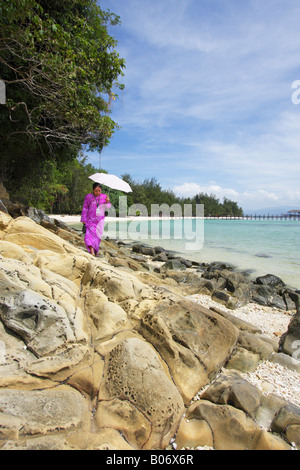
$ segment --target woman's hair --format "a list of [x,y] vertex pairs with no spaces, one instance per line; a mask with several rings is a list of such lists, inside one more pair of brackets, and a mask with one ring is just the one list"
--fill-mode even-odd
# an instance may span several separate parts
[[93,190],[98,187],[100,187],[101,191],[102,189],[102,188],[100,184],[98,183],[94,183],[93,186]]

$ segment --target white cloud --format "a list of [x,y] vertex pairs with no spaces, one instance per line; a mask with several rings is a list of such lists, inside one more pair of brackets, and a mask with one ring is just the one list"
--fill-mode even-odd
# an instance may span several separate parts
[[200,193],[204,193],[210,195],[214,195],[222,202],[224,197],[236,201],[244,210],[251,209],[258,209],[268,207],[275,207],[287,204],[300,203],[300,191],[294,191],[287,189],[283,192],[281,191],[277,193],[263,189],[247,190],[238,192],[236,189],[222,187],[216,184],[203,185],[193,182],[186,182],[173,188],[173,190],[178,197],[192,197]]
[[207,195],[214,194],[219,198],[230,197],[237,197],[238,193],[236,190],[228,188],[223,188],[220,186],[215,184],[205,185],[200,185],[196,183],[190,182],[186,182],[181,185],[173,187],[173,191],[179,196],[191,197],[197,194],[202,193],[209,194]]

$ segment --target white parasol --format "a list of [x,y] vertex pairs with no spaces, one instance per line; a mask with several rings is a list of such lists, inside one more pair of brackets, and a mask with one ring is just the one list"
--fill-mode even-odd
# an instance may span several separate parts
[[97,173],[90,176],[88,177],[92,180],[97,183],[102,184],[109,187],[109,188],[119,190],[128,193],[128,192],[132,192],[132,190],[129,184],[118,177],[112,174],[101,173]]

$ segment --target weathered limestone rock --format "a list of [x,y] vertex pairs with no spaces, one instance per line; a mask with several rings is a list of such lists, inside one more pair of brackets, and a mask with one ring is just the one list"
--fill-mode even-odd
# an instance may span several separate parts
[[259,451],[257,450],[264,451],[289,451],[290,447],[283,439],[278,436],[264,430],[262,430],[257,440],[253,449],[254,450]]
[[21,442],[9,440],[2,448],[1,450],[5,450],[10,451],[14,450],[23,451],[52,451],[52,450],[56,451],[75,450],[75,448],[69,446],[66,442],[65,438],[60,436],[58,437],[45,436],[43,437],[33,437]]
[[264,431],[250,418],[242,411],[229,405],[216,405],[208,401],[201,400],[190,407],[187,413],[187,419],[196,419],[206,421],[212,432],[213,436],[214,448],[217,450],[269,450],[273,449],[280,450],[289,450],[287,443],[281,439],[270,435]]
[[204,386],[208,383],[213,376],[227,360],[236,344],[238,336],[238,330],[229,322],[221,316],[194,303],[179,298],[176,302],[167,300],[159,302],[153,309],[142,317],[140,332],[159,352],[168,365],[173,378],[181,393],[186,403]]
[[85,434],[81,437],[86,440],[87,445],[86,450],[94,450],[117,451],[131,451],[135,450],[124,438],[119,431],[111,428],[102,428],[96,434],[92,433],[87,437]]
[[149,439],[151,435],[152,429],[151,421],[141,412],[140,412],[136,406],[129,401],[121,400],[117,398],[110,401],[101,401],[98,406],[95,416],[95,421],[94,423],[97,429],[108,428],[113,428],[118,429],[130,444],[136,449],[142,449]]
[[275,432],[283,433],[287,430],[289,426],[295,425],[300,426],[300,408],[295,405],[291,404],[287,404],[280,409],[280,411],[276,415],[271,425],[271,429]]
[[256,354],[241,347],[237,347],[234,351],[232,355],[226,365],[226,369],[234,369],[241,372],[254,372],[258,365],[261,359],[259,354]]
[[201,397],[202,399],[211,401],[216,404],[229,404],[238,409],[240,409],[253,418],[255,417],[256,412],[261,404],[262,394],[259,390],[243,378],[235,371],[227,371],[221,374],[208,388]]
[[300,444],[300,425],[289,425],[285,433],[285,435],[287,439],[290,443],[294,443],[297,447],[299,450]]
[[22,290],[13,294],[1,295],[0,302],[0,318],[6,327],[19,335],[25,342],[28,348],[38,357],[42,357],[69,343],[86,341],[87,337],[82,326],[76,317],[78,311],[74,312],[74,318],[69,318],[66,311],[54,302],[49,300],[46,301],[41,295],[29,290]]
[[21,435],[40,434],[45,434],[54,431],[58,428],[66,431],[85,426],[86,419],[88,414],[88,405],[80,393],[73,390],[64,390],[60,391],[56,390],[40,391],[24,391],[7,389],[5,390],[0,390],[0,427],[2,436],[6,434],[8,437],[16,439]]
[[[102,243],[103,258],[97,260],[80,247],[83,241],[77,234],[51,221],[37,210],[14,208],[14,219],[0,212],[0,449],[38,450],[100,449],[107,450],[164,449],[175,435],[180,447],[206,445],[219,449],[284,449],[289,447],[281,438],[261,429],[259,425],[274,429],[290,442],[299,443],[299,412],[277,396],[266,396],[231,370],[223,373],[209,386],[201,400],[190,406],[190,399],[217,376],[222,366],[238,367],[237,353],[243,351],[244,363],[254,363],[273,354],[274,346],[259,336],[257,328],[222,312],[212,312],[185,298],[185,294],[197,291],[201,283],[199,274],[193,273],[187,260],[178,260],[187,268],[183,271],[146,272],[141,266],[141,260],[131,258],[132,254],[126,247],[121,248],[111,240]],[[231,297],[243,284],[243,278],[216,264],[207,274],[213,290],[227,289]],[[145,256],[162,253],[159,247],[144,251]],[[217,269],[226,271],[216,279]],[[32,218],[17,217],[24,212]],[[175,255],[164,253],[168,259],[174,259]]]
[[263,428],[270,429],[273,421],[275,417],[279,412],[286,404],[285,400],[271,393],[267,395],[263,395],[262,398],[261,405],[258,409],[256,413],[255,419],[258,424]]
[[176,445],[178,450],[180,450],[187,447],[192,448],[196,448],[200,446],[208,446],[213,448],[214,445],[212,432],[208,424],[205,420],[195,419],[188,419],[184,418],[181,422],[178,431],[176,435]]
[[120,303],[131,299],[146,298],[150,295],[151,297],[151,289],[143,283],[138,280],[138,278],[129,272],[123,273],[113,266],[104,265],[100,262],[92,261],[87,265],[85,273],[82,279],[82,284],[85,288],[89,286],[100,290],[105,294],[109,301],[116,303]]
[[65,241],[61,238],[27,217],[20,217],[14,220],[7,226],[6,233],[2,238],[3,240],[23,246],[28,246],[40,250],[50,250],[57,253],[79,253],[77,248],[76,248],[67,241]]
[[215,312],[223,316],[236,326],[239,330],[243,331],[247,331],[254,334],[258,333],[262,333],[262,330],[258,327],[235,316],[222,309],[214,307],[209,308]]
[[239,336],[238,341],[240,345],[247,350],[251,352],[260,356],[261,360],[268,360],[274,352],[274,348],[269,342],[265,341],[256,335],[246,331],[242,331]]
[[31,259],[29,255],[19,246],[13,243],[8,242],[3,240],[0,240],[0,255],[6,258],[9,258],[21,261],[25,263],[27,262],[31,262]]
[[213,436],[214,448],[217,450],[252,450],[261,431],[251,418],[247,417],[244,412],[229,405],[217,405],[205,400],[201,400],[190,407],[186,415],[188,419],[198,419],[206,421],[212,431]]
[[121,331],[127,330],[131,330],[133,326],[128,319],[126,312],[118,305],[114,303],[108,301],[94,304],[91,310],[90,315],[96,328],[95,337],[94,336],[95,341],[111,337],[117,333]]
[[[103,412],[105,415],[103,419],[107,424],[107,413],[115,415],[112,421],[119,430],[124,430],[124,420],[128,414],[131,418],[127,436],[130,444],[144,449],[159,448],[164,448],[174,434],[182,416],[184,409],[183,401],[177,389],[167,375],[166,371],[161,362],[158,355],[152,347],[144,341],[133,338],[123,341],[115,346],[105,358],[104,378],[99,393],[100,406],[97,412],[97,421],[101,426]],[[112,404],[100,405],[103,400],[119,399]],[[126,406],[122,407],[119,400],[124,401]]]
[[86,270],[89,260],[86,256],[75,255],[67,254],[57,254],[52,251],[48,250],[42,250],[33,256],[34,265],[41,269],[47,269],[47,270],[60,275],[71,281],[78,281],[80,282]]

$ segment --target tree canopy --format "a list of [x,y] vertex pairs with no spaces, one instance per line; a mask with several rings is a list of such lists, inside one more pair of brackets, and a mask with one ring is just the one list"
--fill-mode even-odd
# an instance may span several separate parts
[[[91,189],[91,180],[87,177],[96,172],[96,168],[86,162],[83,151],[94,150],[101,152],[119,125],[110,118],[112,104],[124,86],[119,82],[126,64],[116,50],[117,42],[108,32],[108,27],[119,25],[120,18],[109,11],[103,11],[95,0],[0,0],[0,78],[6,85],[6,104],[0,104],[0,180],[4,183],[12,198],[52,213],[80,213],[84,197]],[[131,185],[133,192],[128,195],[128,205],[143,204],[151,215],[151,205],[192,204],[194,213],[196,204],[204,204],[206,215],[243,215],[236,203],[225,198],[222,204],[214,195],[200,194],[192,198],[178,198],[171,190],[164,190],[155,178],[146,179],[141,183],[134,181],[129,174],[122,176]],[[119,192],[111,191],[110,198],[117,211]]]
[[170,207],[174,204],[180,204],[182,209],[182,215],[184,215],[184,205],[188,204],[192,206],[192,215],[197,216],[196,207],[197,204],[204,204],[204,216],[208,217],[209,216],[217,217],[226,216],[243,216],[243,212],[242,208],[238,206],[237,202],[232,201],[225,197],[222,203],[214,194],[200,193],[191,198],[183,198],[177,197],[173,191],[163,189],[158,181],[154,178],[146,179],[141,183],[134,181],[132,177],[128,174],[124,174],[122,177],[125,181],[129,183],[133,191],[127,195],[128,202],[128,206],[135,204],[143,204],[146,206],[149,217],[151,214],[151,204],[158,204],[160,205],[165,204]]
[[117,90],[123,88],[118,79],[123,75],[125,63],[116,50],[116,40],[108,34],[108,25],[119,25],[119,17],[109,11],[103,11],[94,0],[2,0],[0,4],[0,77],[6,85],[6,104],[0,106],[0,144],[1,166],[0,179],[5,182],[9,189],[34,173],[44,171],[47,166],[75,159],[82,148],[101,150],[107,144],[118,125],[110,118],[111,104],[117,96]]

